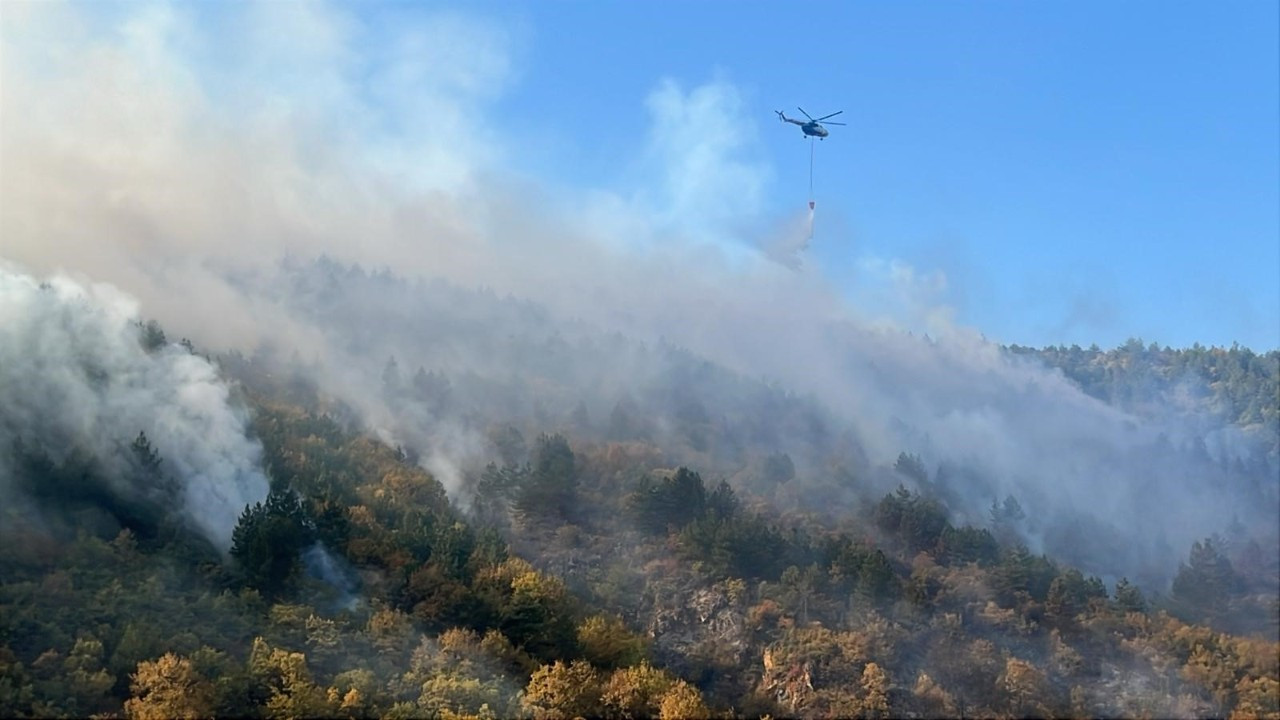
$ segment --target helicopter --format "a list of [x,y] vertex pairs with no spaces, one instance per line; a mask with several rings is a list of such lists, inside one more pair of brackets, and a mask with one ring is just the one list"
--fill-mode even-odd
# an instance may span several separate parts
[[[812,118],[806,111],[798,107],[797,109],[808,118],[808,123],[798,119],[786,117],[782,111],[775,111],[779,117],[781,122],[785,122],[795,124],[799,126],[805,136],[811,136],[823,139],[829,135],[828,131],[820,122],[840,114],[844,111],[838,111],[817,119]],[[845,123],[835,122],[828,122],[829,125],[845,125]]]

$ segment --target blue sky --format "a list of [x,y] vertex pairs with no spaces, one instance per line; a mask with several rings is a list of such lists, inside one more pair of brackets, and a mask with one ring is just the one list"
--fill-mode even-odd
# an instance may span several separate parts
[[[426,212],[439,229],[466,226],[467,202],[448,208],[411,193],[444,189],[462,199],[480,183],[529,189],[527,204],[555,206],[556,221],[494,202],[473,232],[519,233],[544,221],[544,236],[585,231],[607,244],[660,245],[666,235],[704,239],[741,256],[766,243],[794,251],[794,220],[805,212],[811,143],[772,112],[800,107],[848,122],[816,147],[816,233],[801,255],[805,268],[869,316],[878,310],[914,331],[929,326],[887,306],[913,306],[1004,343],[1118,346],[1131,336],[1176,347],[1240,343],[1259,350],[1280,348],[1280,14],[1275,2],[807,2],[596,2],[483,0],[465,3],[2,3],[4,120],[6,253],[37,268],[80,264],[125,285],[147,271],[108,262],[165,241],[174,263],[193,262],[200,252],[239,260],[244,252],[226,238],[243,236],[245,247],[349,253],[362,262],[401,265]],[[437,264],[463,270],[486,264],[483,252],[452,245]]]
[[797,128],[774,123],[773,110],[802,106],[815,115],[843,109],[847,123],[817,148],[818,231],[807,256],[838,280],[857,283],[856,265],[867,257],[901,259],[920,271],[946,274],[945,299],[957,309],[956,319],[1002,342],[1114,346],[1132,335],[1174,346],[1241,343],[1256,348],[1280,348],[1280,63],[1275,2],[1124,2],[927,2],[693,3],[515,2],[468,4],[511,28],[512,84],[492,107],[488,122],[527,151],[514,154],[530,173],[572,185],[607,187],[627,181],[617,161],[621,150],[642,144],[649,123],[644,99],[666,78],[687,89],[718,79],[739,89],[751,139],[741,150],[768,171],[762,199],[774,213],[805,203],[809,154]]

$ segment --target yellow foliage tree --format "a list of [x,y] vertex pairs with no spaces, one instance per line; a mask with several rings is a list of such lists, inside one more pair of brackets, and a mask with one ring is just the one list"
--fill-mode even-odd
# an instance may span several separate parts
[[442,673],[433,676],[422,684],[421,693],[418,699],[418,706],[428,717],[436,717],[448,712],[457,713],[471,713],[480,712],[482,708],[500,708],[504,706],[502,688],[495,682],[484,682],[479,679],[451,673]]
[[396,656],[406,652],[414,638],[412,620],[407,614],[395,609],[385,608],[377,611],[370,616],[366,630],[374,647],[382,654]]
[[257,681],[266,686],[270,694],[265,707],[267,716],[273,718],[299,718],[329,716],[336,712],[336,705],[331,703],[328,692],[314,683],[304,654],[271,648],[267,642],[260,637],[255,639],[249,662],[250,672]]
[[663,670],[654,668],[646,663],[642,663],[636,666],[618,669],[613,672],[605,683],[602,695],[602,701],[609,714],[629,718],[651,717],[659,713],[662,699],[675,683],[675,679]]
[[861,680],[863,694],[860,700],[862,715],[871,718],[878,718],[887,716],[889,709],[888,699],[889,681],[887,674],[874,662],[868,662],[864,668]]
[[136,672],[132,674],[131,688],[133,696],[124,703],[125,714],[134,720],[184,720],[212,716],[214,691],[212,683],[195,671],[190,660],[171,653],[167,653],[154,661],[139,662]]
[[620,618],[615,615],[596,614],[586,619],[577,627],[577,637],[584,657],[597,666],[609,668],[630,666],[640,662],[645,656],[646,644],[643,639],[629,630]]
[[698,690],[683,680],[677,680],[662,698],[659,707],[659,720],[709,720],[710,712]]
[[568,664],[557,661],[551,665],[544,665],[534,672],[527,686],[522,704],[537,720],[568,720],[578,717],[593,717],[599,715],[601,685],[598,672],[585,661],[574,661]]
[[1230,720],[1243,720],[1247,718],[1259,718],[1263,720],[1280,720],[1280,681],[1273,677],[1258,677],[1256,678],[1244,678],[1236,686],[1237,703],[1230,716]]
[[998,681],[998,686],[1010,702],[1013,712],[1023,717],[1045,715],[1045,710],[1041,700],[1046,696],[1048,686],[1045,675],[1031,663],[1015,658],[1009,658],[1006,662],[1004,671]]

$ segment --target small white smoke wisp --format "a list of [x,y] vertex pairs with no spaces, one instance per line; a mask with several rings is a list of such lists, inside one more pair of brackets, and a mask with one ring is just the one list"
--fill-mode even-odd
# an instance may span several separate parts
[[330,585],[337,594],[333,601],[339,609],[354,610],[360,605],[360,599],[354,573],[340,558],[336,558],[318,541],[303,553],[303,562],[308,574],[315,579],[321,580]]

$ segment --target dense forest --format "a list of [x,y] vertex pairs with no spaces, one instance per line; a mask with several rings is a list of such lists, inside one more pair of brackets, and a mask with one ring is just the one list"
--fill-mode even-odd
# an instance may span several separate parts
[[[506,413],[491,378],[454,376],[386,358],[378,387],[391,419],[410,417],[417,406],[454,407],[447,424],[437,415],[418,424],[422,433],[465,432],[482,462],[448,467],[430,459],[438,444],[388,441],[348,399],[326,392],[307,363],[275,354],[204,356],[189,342],[171,343],[155,323],[134,323],[135,367],[215,367],[260,451],[267,493],[240,508],[227,544],[181,508],[189,470],[156,438],[179,437],[162,424],[126,429],[131,441],[100,448],[27,418],[20,403],[1,409],[5,505],[0,536],[0,716],[195,717],[697,717],[1180,716],[1280,717],[1280,560],[1274,537],[1236,522],[1183,548],[1167,583],[1100,576],[1035,548],[1033,510],[1013,495],[990,501],[982,518],[955,511],[956,485],[909,448],[879,467],[816,401],[717,368],[678,348],[659,348],[663,380],[613,402],[608,412],[521,385],[528,410]],[[1169,351],[1132,343],[1114,351],[1010,348],[1043,359],[1091,395],[1142,415],[1140,386],[1186,400],[1188,418],[1206,407],[1245,431],[1275,434],[1278,354],[1256,355],[1242,348]],[[85,351],[74,365],[99,395],[140,383]],[[540,357],[551,376],[569,343],[551,335]],[[1206,378],[1206,394],[1178,394],[1186,377]],[[781,452],[780,436],[817,439]]]

